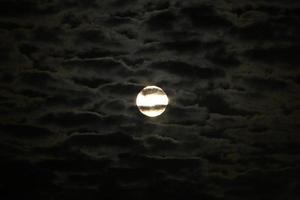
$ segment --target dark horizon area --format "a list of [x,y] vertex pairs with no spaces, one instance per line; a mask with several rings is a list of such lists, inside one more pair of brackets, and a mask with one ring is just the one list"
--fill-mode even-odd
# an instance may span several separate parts
[[[22,199],[35,200],[114,200],[122,199],[139,200],[294,200],[300,200],[300,24],[300,2],[296,0],[279,1],[255,0],[219,0],[213,1],[191,0],[46,0],[0,0],[0,200]],[[152,118],[143,115],[135,104],[137,94],[148,85],[160,86],[169,97],[169,104],[162,115]]]

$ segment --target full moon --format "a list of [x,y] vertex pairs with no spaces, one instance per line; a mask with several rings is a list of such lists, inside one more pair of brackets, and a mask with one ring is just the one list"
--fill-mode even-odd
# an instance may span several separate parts
[[136,98],[136,104],[141,113],[147,116],[151,117],[155,117],[161,115],[165,110],[168,104],[169,100],[165,92],[160,88],[156,86],[148,86],[144,88],[143,88],[138,94]]

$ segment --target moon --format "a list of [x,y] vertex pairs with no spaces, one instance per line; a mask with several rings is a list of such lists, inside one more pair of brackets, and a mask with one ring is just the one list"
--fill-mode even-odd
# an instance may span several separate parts
[[169,100],[166,94],[160,87],[154,86],[148,86],[144,88],[143,88],[138,94],[136,98],[136,104],[140,112],[145,115],[149,117],[155,117],[161,115],[165,110],[169,102]]

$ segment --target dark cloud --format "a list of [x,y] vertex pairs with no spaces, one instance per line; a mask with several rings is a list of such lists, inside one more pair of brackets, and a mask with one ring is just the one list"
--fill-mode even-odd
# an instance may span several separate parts
[[2,4],[1,9],[1,15],[4,16],[15,17],[15,16],[19,17],[23,17],[27,15],[33,15],[33,16],[46,14],[47,13],[51,13],[56,12],[58,8],[56,4],[55,6],[55,1],[52,1],[52,0],[48,2],[43,5],[41,5],[34,1],[27,0],[15,1],[11,1],[5,0],[0,4]]
[[248,77],[243,80],[249,85],[249,86],[258,90],[270,90],[268,91],[277,90],[282,90],[287,88],[287,83],[281,80],[277,80],[273,78],[266,78],[252,77]]
[[252,59],[255,59],[261,62],[274,65],[277,66],[285,66],[290,68],[294,68],[297,67],[297,63],[299,63],[299,59],[296,53],[298,50],[299,52],[299,46],[295,45],[291,45],[293,46],[277,46],[268,48],[264,48],[252,49],[246,52],[244,54]]
[[23,124],[4,124],[6,125],[1,125],[1,130],[13,137],[29,139],[35,138],[46,137],[53,135],[54,133],[47,129],[46,128],[29,125]]
[[115,132],[117,133],[112,133],[103,135],[97,134],[82,134],[72,135],[72,137],[66,141],[68,145],[81,146],[99,146],[105,145],[110,146],[129,147],[137,146],[138,142],[130,136],[121,132]]
[[[42,197],[46,194],[50,194],[51,192],[55,191],[55,185],[51,181],[55,179],[55,174],[45,169],[42,169],[25,160],[16,161],[6,160],[1,160],[1,173],[2,181],[6,183],[1,189],[1,197],[7,199],[20,198],[21,196],[25,196],[29,197],[33,199],[37,199]],[[21,179],[17,183],[13,180],[17,179]],[[18,187],[18,193],[13,192]],[[34,194],[34,192],[32,192],[36,190],[40,191]]]
[[116,84],[109,84],[102,86],[104,87],[99,88],[100,92],[106,93],[117,96],[128,97],[132,97],[132,95],[136,94],[142,89],[142,85],[130,84],[114,83]]
[[[49,43],[58,43],[63,42],[63,41],[62,37],[64,33],[62,29],[59,27],[53,27],[37,26],[33,31],[33,36],[35,41],[37,41]],[[56,34],[59,32],[61,34]]]
[[239,57],[233,52],[227,52],[226,48],[222,46],[221,47],[214,50],[208,53],[206,56],[211,62],[216,64],[217,66],[224,67],[235,67],[239,65],[241,63]]
[[76,113],[72,112],[63,112],[61,113],[51,113],[41,117],[39,120],[40,123],[45,124],[53,124],[58,125],[64,127],[69,127],[86,126],[99,124],[103,124],[103,118],[102,116],[95,113],[83,112]]
[[119,51],[114,51],[107,49],[96,47],[98,48],[95,48],[79,50],[77,54],[77,57],[83,59],[96,58],[103,57],[118,56],[124,54],[125,54],[125,52]]
[[[278,1],[204,1],[116,0],[112,1],[56,0],[41,1],[29,0],[5,0],[0,3],[0,184],[0,199],[98,199],[210,199],[220,200],[233,199],[299,199],[299,127],[300,116],[299,77],[299,2],[292,0],[284,2]],[[170,102],[163,114],[155,118],[149,118],[140,113],[135,104],[136,95],[146,85],[157,85],[167,93]]]
[[173,150],[175,147],[175,149],[179,147],[180,143],[180,142],[172,138],[168,137],[164,137],[157,135],[150,135],[145,138],[146,147],[150,148],[153,151]]
[[147,23],[150,29],[155,30],[165,30],[172,29],[174,24],[176,20],[176,16],[170,11],[162,11],[151,15],[147,21],[146,23]]
[[105,159],[101,159],[95,160],[82,158],[78,157],[79,158],[73,157],[75,158],[65,159],[60,159],[62,160],[56,159],[51,159],[45,160],[37,164],[39,167],[44,168],[49,170],[62,171],[81,172],[85,170],[89,170],[96,171],[99,169],[103,168],[109,164],[110,160]]
[[100,78],[87,78],[75,77],[71,79],[73,80],[73,81],[78,84],[93,88],[96,88],[100,86],[105,84],[110,83],[110,80],[108,80]]
[[[64,62],[64,66],[68,68],[68,69],[72,71],[75,70],[75,72],[82,71],[82,73],[89,74],[89,71],[92,76],[98,75],[99,77],[103,77],[108,78],[110,73],[111,74],[118,75],[120,76],[118,77],[127,76],[132,72],[126,65],[119,61],[115,60],[112,58],[87,58],[85,59],[74,59],[68,60]],[[82,68],[83,67],[85,68],[84,72]],[[113,78],[115,77],[111,77],[109,78]],[[94,73],[95,75],[92,74]]]
[[102,29],[90,28],[87,27],[85,28],[79,32],[78,37],[78,41],[83,42],[81,43],[88,42],[93,42],[91,43],[98,42],[104,42],[108,40],[109,39],[108,37]]
[[299,36],[299,26],[298,15],[291,11],[290,8],[285,9],[281,7],[271,6],[260,6],[256,7],[250,7],[240,15],[239,23],[239,27],[237,31],[241,38],[252,40],[267,41],[288,41],[293,40],[298,41],[299,39],[298,34]]
[[164,61],[160,62],[152,63],[150,67],[157,70],[162,70],[167,72],[168,73],[174,74],[178,76],[186,76],[192,78],[196,78],[196,77],[200,79],[212,78],[222,76],[224,76],[224,72],[220,69],[209,67],[207,67],[195,66],[185,62],[177,61]]
[[[285,195],[283,196],[291,199],[295,199],[299,197],[294,186],[290,187],[287,185],[283,184],[283,182],[288,182],[292,184],[293,183],[297,184],[297,176],[289,176],[288,174],[296,174],[300,170],[297,168],[287,168],[285,169],[268,171],[262,170],[252,170],[247,173],[237,177],[235,184],[240,184],[239,193],[237,190],[236,192],[231,189],[228,191],[229,195],[237,195],[240,193],[247,192],[251,193],[251,198],[257,198],[258,195],[252,191],[259,191],[261,196],[268,198],[272,196],[271,193],[276,193],[276,195],[281,196],[283,192]],[[257,183],[257,179],[253,179],[253,177],[260,177]]]
[[214,113],[218,113],[228,115],[245,115],[252,114],[245,110],[232,107],[226,100],[224,96],[222,94],[214,93],[216,94],[212,93],[210,94],[203,94],[198,103],[201,106],[206,106],[209,110],[210,112]]
[[188,17],[195,26],[201,28],[201,27],[206,28],[218,28],[223,27],[227,28],[227,29],[231,27],[231,21],[227,20],[225,16],[220,15],[216,10],[213,5],[207,5],[204,4],[200,5],[195,5],[182,8],[181,11],[184,15]]
[[20,81],[24,84],[28,84],[26,85],[33,86],[42,87],[44,88],[56,82],[56,80],[50,73],[39,71],[27,71],[29,72],[25,72],[20,75]]
[[164,10],[169,8],[171,3],[167,1],[151,1],[147,2],[144,6],[145,10],[147,11],[151,11]]

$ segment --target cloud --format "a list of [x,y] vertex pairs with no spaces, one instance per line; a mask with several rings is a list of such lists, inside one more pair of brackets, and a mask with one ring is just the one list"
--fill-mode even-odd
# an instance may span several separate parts
[[[299,78],[298,60],[299,44],[299,7],[297,1],[214,1],[137,1],[133,0],[119,1],[50,0],[46,2],[30,0],[10,1],[4,0],[0,8],[0,121],[1,177],[0,184],[2,199],[143,199],[242,199],[246,197],[253,199],[297,199],[297,188],[299,184],[295,175],[299,170],[295,167],[299,161]],[[139,91],[147,85],[157,85],[167,93],[170,103],[164,113],[156,118],[149,118],[140,113],[135,104],[135,98]]]
[[[100,77],[108,79],[108,76],[110,79],[120,77],[118,78],[129,76],[133,71],[130,69],[123,63],[112,58],[86,58],[84,59],[76,59],[66,60],[64,63],[64,67],[69,70],[75,74],[79,72],[88,75]],[[82,70],[84,66],[85,70]]]
[[275,90],[283,90],[287,88],[287,83],[281,80],[276,79],[272,78],[253,77],[252,77],[246,77],[248,78],[244,78],[244,82],[251,87],[256,89],[259,90],[266,90],[270,91]]
[[173,60],[169,61],[155,62],[150,65],[150,67],[156,70],[160,70],[165,71],[168,73],[174,74],[178,76],[185,76],[195,78],[195,77],[204,79],[217,77],[225,75],[224,74],[224,73],[221,69],[206,67],[202,67],[189,64],[185,62],[177,61],[171,61]]
[[193,24],[197,27],[202,28],[200,27],[207,28],[230,28],[232,23],[228,20],[227,20],[225,16],[220,15],[216,10],[213,5],[202,5],[204,4],[200,5],[188,6],[181,9],[181,13],[190,19]]
[[150,135],[143,138],[146,146],[147,147],[151,150],[149,151],[155,151],[172,150],[178,148],[180,144],[180,142],[172,138],[168,137],[163,137],[159,135]]
[[248,51],[245,52],[245,55],[250,58],[267,64],[271,64],[275,66],[285,66],[291,69],[294,69],[297,64],[298,62],[299,64],[299,59],[295,52],[299,51],[299,46],[295,45],[290,45],[292,46],[276,46],[268,48],[264,48],[252,49]]
[[132,147],[138,145],[138,141],[133,138],[129,135],[125,134],[121,132],[114,132],[116,133],[102,134],[73,134],[66,142],[67,145],[82,146],[90,146],[88,147],[95,146],[104,146],[102,145],[111,146],[128,147]]
[[1,15],[7,17],[7,16],[11,17],[15,17],[15,16],[19,17],[23,17],[27,15],[33,16],[47,14],[47,13],[52,14],[58,11],[58,8],[56,3],[55,5],[55,1],[50,1],[42,5],[34,1],[28,0],[22,0],[17,2],[15,1],[11,1],[5,0],[2,2],[1,11]]
[[222,94],[214,93],[216,94],[210,93],[212,94],[204,94],[200,100],[199,98],[199,103],[198,101],[199,106],[204,106],[208,108],[210,113],[211,112],[214,113],[218,113],[228,115],[247,115],[252,114],[247,111],[242,109],[232,107],[226,100],[224,96]]
[[1,125],[1,130],[5,132],[7,134],[13,137],[27,139],[39,138],[48,137],[54,135],[54,133],[46,128],[35,126],[23,124],[4,124],[6,125]]
[[160,11],[160,12],[153,14],[152,14],[146,22],[150,29],[153,30],[163,30],[172,29],[173,27],[174,22],[175,24],[176,19],[175,15],[170,11]]
[[55,124],[64,127],[70,127],[85,126],[90,125],[103,124],[103,118],[102,116],[95,113],[89,112],[62,112],[60,113],[50,113],[46,115],[41,117],[39,120],[40,123],[45,124]]

